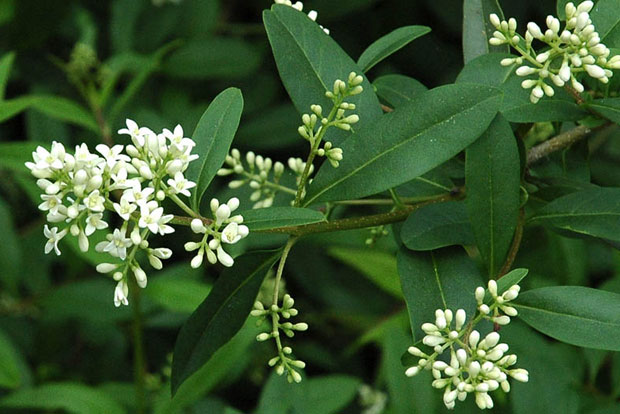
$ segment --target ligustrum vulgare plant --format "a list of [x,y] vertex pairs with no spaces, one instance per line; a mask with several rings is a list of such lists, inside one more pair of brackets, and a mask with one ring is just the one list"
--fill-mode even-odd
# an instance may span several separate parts
[[[131,319],[135,395],[115,398],[125,389],[122,379],[104,369],[101,388],[62,382],[55,364],[37,366],[36,380],[21,384],[24,364],[0,330],[0,365],[9,367],[0,384],[15,391],[0,391],[1,410],[62,410],[79,413],[100,412],[72,402],[74,393],[86,401],[101,399],[101,413],[236,412],[318,414],[354,413],[375,414],[471,412],[493,408],[516,413],[620,412],[620,332],[620,294],[617,250],[620,245],[620,176],[618,163],[620,128],[620,2],[613,0],[570,2],[558,0],[541,26],[541,13],[506,4],[518,19],[532,18],[521,32],[516,17],[506,18],[497,0],[463,1],[463,65],[450,66],[432,51],[428,26],[410,25],[397,28],[370,44],[354,62],[337,42],[367,29],[337,24],[350,6],[331,4],[317,24],[318,11],[305,12],[301,1],[276,0],[262,13],[263,23],[215,23],[208,33],[199,30],[191,15],[218,14],[218,7],[183,1],[149,3],[149,15],[140,15],[143,6],[114,2],[115,31],[135,14],[163,30],[177,17],[199,33],[193,41],[168,43],[148,59],[129,50],[156,40],[127,34],[113,38],[114,59],[98,60],[91,34],[75,46],[69,62],[51,58],[89,106],[39,95],[3,99],[13,54],[0,60],[0,120],[30,109],[86,128],[90,133],[68,138],[68,127],[34,127],[38,139],[0,146],[0,159],[43,214],[27,244],[39,260],[53,261],[57,279],[80,288],[19,296],[32,288],[6,276],[8,291],[0,295],[0,316],[61,319],[66,315],[88,322],[86,345],[104,335],[121,344],[125,336],[101,327]],[[279,92],[260,89],[268,77],[238,74],[234,70],[268,71],[269,65],[252,65],[252,56],[262,60],[260,42],[268,42],[288,100],[274,111],[268,108]],[[416,55],[411,74],[424,65],[446,73],[425,80],[432,89],[383,61],[420,37],[398,56]],[[240,85],[217,94],[200,118],[192,108],[205,92],[203,81],[219,78]],[[160,91],[141,87],[154,72],[163,78],[163,100],[151,104]],[[23,243],[0,208],[10,250]],[[121,359],[126,347],[119,345],[102,366]],[[231,398],[250,384],[252,398]],[[254,6],[248,6],[243,18],[259,19]],[[261,38],[250,46],[238,42],[244,37]],[[76,11],[85,26],[93,15]],[[238,53],[233,65],[217,66]],[[37,263],[20,264],[36,273]],[[95,307],[95,319],[83,319]]]

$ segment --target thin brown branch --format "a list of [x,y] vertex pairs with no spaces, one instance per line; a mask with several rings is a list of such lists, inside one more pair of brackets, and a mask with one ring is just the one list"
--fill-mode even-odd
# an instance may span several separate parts
[[456,192],[437,197],[435,199],[413,205],[408,205],[402,208],[386,213],[350,218],[341,219],[304,225],[282,227],[261,231],[267,233],[272,233],[289,234],[299,236],[310,234],[365,228],[394,223],[405,220],[413,211],[423,206],[435,203],[453,200],[460,198],[461,192]]
[[594,131],[603,128],[608,127],[612,123],[607,123],[595,128],[591,128],[586,126],[580,126],[560,134],[540,144],[535,146],[528,151],[527,158],[527,165],[533,164],[545,157],[554,152],[568,147],[585,138]]
[[581,96],[577,90],[566,84],[565,83],[564,88],[573,98],[574,98],[576,103],[579,105],[581,105],[585,103],[585,101]]
[[497,279],[501,278],[507,273],[508,273],[512,266],[519,250],[522,239],[525,221],[525,213],[522,207],[519,212],[518,220],[513,239],[512,243],[505,262],[498,274]]
[[[372,227],[381,225],[394,223],[405,220],[411,212],[425,205],[459,199],[463,196],[460,189],[456,189],[450,193],[440,196],[430,200],[411,205],[407,205],[402,208],[386,213],[328,221],[304,225],[279,227],[270,229],[260,230],[256,230],[256,232],[268,233],[287,234],[295,236],[299,236],[311,234],[347,230]],[[170,223],[180,225],[189,226],[195,218],[183,216],[174,216]],[[211,224],[213,220],[203,217],[198,218],[207,226]]]
[[114,145],[110,129],[106,122],[104,118],[103,113],[100,107],[93,107],[92,109],[97,123],[100,130],[103,142],[110,147]]

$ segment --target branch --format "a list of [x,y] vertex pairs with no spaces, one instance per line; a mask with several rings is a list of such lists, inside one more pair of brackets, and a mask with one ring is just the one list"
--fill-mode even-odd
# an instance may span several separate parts
[[271,233],[288,234],[296,236],[301,236],[310,234],[348,230],[372,227],[399,222],[405,220],[411,213],[419,208],[430,204],[458,199],[461,195],[460,191],[451,193],[437,197],[435,199],[413,205],[409,205],[391,212],[360,217],[348,218],[297,226],[289,226],[259,231],[266,233]]
[[499,272],[497,279],[503,277],[511,268],[513,264],[519,250],[522,239],[525,221],[525,213],[523,207],[519,211],[518,220],[513,239],[512,243],[505,262]]
[[[294,236],[299,236],[310,234],[355,229],[371,227],[398,222],[406,219],[411,212],[423,206],[435,203],[460,199],[463,195],[460,188],[457,188],[448,194],[442,195],[430,200],[411,205],[407,205],[400,209],[385,213],[373,215],[342,219],[297,226],[288,226],[262,230],[255,230],[256,232],[265,233],[288,234]],[[207,227],[211,224],[213,220],[203,217],[174,216],[170,223],[185,226],[190,226],[192,220],[196,218],[200,219]]]
[[527,166],[535,163],[553,152],[566,148],[588,136],[591,133],[596,130],[607,127],[612,123],[607,123],[595,128],[591,128],[584,126],[579,126],[573,129],[560,134],[530,149],[527,154]]

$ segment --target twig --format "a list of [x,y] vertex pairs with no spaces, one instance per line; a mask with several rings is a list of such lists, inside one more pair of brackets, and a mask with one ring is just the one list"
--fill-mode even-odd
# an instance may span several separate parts
[[511,268],[513,264],[519,250],[523,234],[524,227],[525,221],[525,213],[522,207],[519,212],[518,220],[513,239],[512,243],[505,262],[498,274],[497,280],[498,279],[504,276]]
[[573,129],[560,134],[530,149],[527,155],[527,165],[533,164],[550,154],[561,149],[568,147],[586,137],[595,130],[609,126],[612,123],[608,123],[595,128],[591,128],[584,126],[579,126]]

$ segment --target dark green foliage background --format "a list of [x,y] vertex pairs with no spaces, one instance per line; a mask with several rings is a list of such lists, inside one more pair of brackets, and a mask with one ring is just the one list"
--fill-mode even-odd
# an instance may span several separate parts
[[[190,135],[209,103],[223,90],[233,86],[243,91],[244,111],[233,146],[285,161],[289,156],[305,157],[307,144],[295,134],[300,117],[281,83],[262,21],[262,11],[272,6],[268,0],[186,0],[157,7],[147,0],[77,1],[59,0],[0,0],[0,56],[15,52],[4,98],[30,97],[16,104],[21,113],[9,118],[10,109],[0,105],[0,323],[0,413],[53,412],[122,414],[136,412],[132,376],[132,308],[113,308],[113,282],[95,272],[96,253],[80,254],[77,244],[64,240],[60,257],[44,255],[43,217],[37,209],[39,192],[23,164],[23,155],[40,143],[63,142],[69,149],[82,141],[94,146],[102,140],[88,106],[56,63],[69,60],[74,46],[81,42],[97,52],[103,77],[119,77],[103,110],[112,131],[122,128],[126,117],[157,130],[180,123]],[[250,319],[236,336],[180,388],[173,400],[170,396],[170,357],[180,327],[205,298],[223,268],[209,265],[193,271],[182,245],[193,236],[182,228],[166,239],[175,254],[161,272],[151,271],[143,299],[149,413],[345,414],[362,412],[355,393],[362,382],[387,393],[387,414],[445,412],[439,396],[430,387],[430,375],[407,379],[399,358],[411,343],[408,311],[401,297],[415,291],[416,278],[399,282],[396,255],[399,247],[393,234],[401,228],[394,225],[369,254],[364,245],[368,229],[305,237],[293,250],[285,271],[286,289],[296,298],[301,317],[311,328],[293,339],[296,355],[308,363],[308,380],[291,387],[265,365],[273,352],[271,343],[256,343],[254,321]],[[307,0],[304,10],[317,9],[319,22],[331,30],[331,36],[353,60],[382,35],[403,26],[424,25],[433,30],[368,71],[370,81],[388,74],[408,75],[430,88],[454,82],[463,67],[462,2],[449,0]],[[498,413],[594,414],[620,413],[620,358],[617,353],[569,346],[538,333],[518,321],[504,335],[531,376],[530,384],[516,384],[508,396],[495,395]],[[620,238],[604,234],[610,243],[591,238],[571,238],[543,227],[544,217],[534,218],[526,230],[515,266],[531,270],[523,284],[526,289],[562,284],[587,286],[620,293],[620,257],[614,247]],[[604,137],[594,137],[591,157],[583,144],[554,155],[534,169],[534,177],[553,177],[552,184],[529,201],[537,206],[593,184],[620,187],[620,134],[617,128]],[[402,242],[413,251],[402,254],[400,267],[417,262],[428,267],[436,255],[453,257],[445,278],[458,276],[461,258],[468,268],[476,265],[459,249],[456,255],[443,242],[454,228],[426,228],[409,219]],[[556,10],[555,1],[503,1],[504,15],[516,17],[521,25],[530,20],[541,22]],[[459,211],[454,224],[464,235],[447,244],[470,244],[485,229],[469,228],[465,203],[417,211],[418,217],[433,218]],[[449,187],[477,179],[465,175],[464,154],[460,154],[427,177]],[[235,247],[238,252],[282,246],[285,236],[254,234]],[[398,188],[399,194],[437,194],[413,181]],[[217,177],[206,196],[230,197],[234,194]],[[295,224],[318,221],[311,213],[284,211]],[[560,124],[545,123],[540,136],[529,134],[530,144]],[[516,194],[509,194],[508,218],[514,219]],[[471,397],[457,412],[477,412]],[[383,210],[352,208],[346,214],[369,214]],[[565,211],[561,199],[546,207],[550,211]],[[470,297],[477,280],[462,280]],[[504,158],[516,170],[515,149]],[[250,206],[247,192],[241,191],[242,209]],[[255,213],[256,229],[269,220]],[[475,70],[460,75],[466,81],[478,75]],[[561,222],[561,230],[575,230],[572,223]],[[603,237],[587,227],[585,235]],[[408,84],[413,94],[424,87]],[[508,121],[520,121],[518,109]],[[514,170],[506,174],[507,180],[516,180]],[[288,206],[287,200],[279,197],[277,205]],[[506,250],[512,237],[503,235]],[[438,236],[429,245],[428,233]],[[479,260],[480,274],[488,274]],[[113,132],[114,141],[126,143]],[[404,104],[395,97],[392,106]]]

